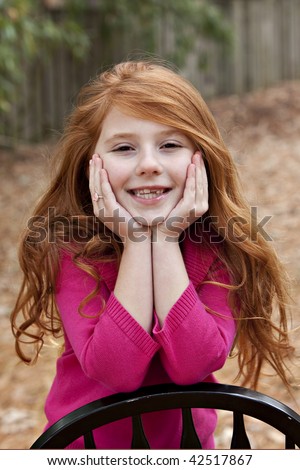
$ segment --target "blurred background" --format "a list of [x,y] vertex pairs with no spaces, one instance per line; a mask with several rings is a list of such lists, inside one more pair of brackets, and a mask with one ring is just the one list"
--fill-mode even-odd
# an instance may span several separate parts
[[[44,401],[55,371],[56,347],[50,342],[45,347],[37,364],[31,367],[20,364],[15,354],[8,316],[16,299],[21,278],[17,255],[19,236],[37,199],[42,193],[47,183],[49,155],[62,129],[65,117],[72,107],[79,88],[98,73],[119,61],[147,56],[162,58],[175,64],[181,73],[194,83],[206,100],[235,159],[244,189],[252,206],[258,207],[258,222],[266,215],[272,217],[265,228],[292,278],[291,329],[300,325],[299,303],[300,258],[298,237],[300,226],[299,163],[300,157],[300,0],[74,0],[0,0],[0,215],[1,219],[0,274],[1,301],[0,308],[0,449],[28,448],[41,431],[45,422],[43,412]],[[299,363],[292,366],[295,377],[292,397],[277,379],[266,370],[258,389],[300,411]],[[219,380],[232,383],[238,370],[234,357],[218,375]],[[225,412],[221,417],[216,441],[219,446],[227,447],[228,419]],[[281,448],[284,444],[276,433],[266,428],[263,440],[264,448]],[[262,446],[262,439],[257,437],[257,424],[253,419],[249,424],[253,446]],[[297,346],[300,338],[297,329],[292,336]]]

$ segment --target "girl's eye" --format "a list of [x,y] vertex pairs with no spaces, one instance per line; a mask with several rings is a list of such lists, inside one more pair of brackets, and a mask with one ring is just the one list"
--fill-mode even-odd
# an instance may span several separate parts
[[133,148],[131,146],[127,145],[122,145],[118,147],[114,149],[113,148],[113,152],[127,152],[133,150]]
[[177,143],[173,142],[168,142],[164,144],[163,143],[162,148],[170,149],[177,148],[181,148],[181,145]]

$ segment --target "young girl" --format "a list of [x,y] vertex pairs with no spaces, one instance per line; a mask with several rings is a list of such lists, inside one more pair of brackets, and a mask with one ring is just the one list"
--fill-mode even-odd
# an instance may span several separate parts
[[[68,121],[54,159],[55,173],[49,188],[40,201],[26,230],[20,249],[20,259],[24,280],[12,316],[17,354],[26,363],[33,363],[43,345],[45,334],[64,335],[64,350],[57,362],[57,372],[46,402],[45,410],[49,426],[72,410],[93,400],[118,392],[129,392],[145,385],[167,383],[190,384],[202,381],[215,381],[213,373],[222,368],[234,344],[238,352],[240,372],[244,377],[244,383],[256,387],[263,363],[269,363],[287,386],[285,359],[292,351],[287,334],[286,281],[282,268],[268,241],[259,232],[240,190],[234,162],[225,146],[212,116],[197,90],[190,83],[166,66],[148,61],[122,63],[103,73],[81,90],[77,104]],[[143,419],[145,431],[152,448],[179,448],[181,431],[180,410],[144,414]],[[126,419],[98,429],[95,436],[98,448],[115,449],[130,448],[132,424]],[[193,410],[195,425],[204,448],[212,448],[216,417],[214,410]],[[28,355],[28,341],[37,347],[32,355]],[[82,448],[82,440],[77,440],[71,447]]]

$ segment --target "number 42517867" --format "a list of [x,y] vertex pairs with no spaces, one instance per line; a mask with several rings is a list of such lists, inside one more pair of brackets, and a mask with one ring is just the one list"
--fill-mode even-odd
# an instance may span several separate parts
[[236,454],[215,454],[217,455],[209,454],[204,455],[198,454],[200,455],[193,455],[188,461],[194,465],[200,465],[207,466],[212,465],[216,466],[218,465],[223,466],[227,464],[234,466],[247,466],[251,463],[252,455],[248,454],[234,455]]

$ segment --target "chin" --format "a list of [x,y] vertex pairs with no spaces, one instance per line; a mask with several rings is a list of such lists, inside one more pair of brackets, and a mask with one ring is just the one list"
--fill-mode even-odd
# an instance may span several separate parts
[[166,220],[168,213],[159,213],[156,211],[152,213],[143,214],[141,213],[134,216],[135,217],[137,221],[139,217],[141,220],[142,225],[146,225],[149,227],[154,227]]

